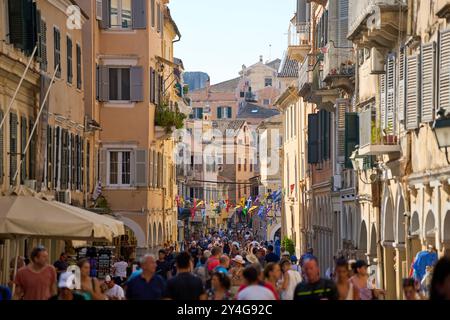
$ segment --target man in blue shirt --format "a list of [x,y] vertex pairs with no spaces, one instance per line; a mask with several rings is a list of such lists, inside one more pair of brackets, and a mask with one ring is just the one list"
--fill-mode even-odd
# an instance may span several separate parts
[[265,257],[265,262],[268,263],[272,262],[277,263],[280,261],[280,257],[277,254],[273,253],[274,248],[273,245],[269,245],[267,248],[268,253],[267,254]]
[[166,289],[166,284],[164,279],[160,276],[156,274],[156,270],[157,266],[156,259],[154,255],[145,255],[141,261],[141,267],[142,271],[141,275],[136,277],[132,279],[127,283],[126,296],[127,300],[161,300]]

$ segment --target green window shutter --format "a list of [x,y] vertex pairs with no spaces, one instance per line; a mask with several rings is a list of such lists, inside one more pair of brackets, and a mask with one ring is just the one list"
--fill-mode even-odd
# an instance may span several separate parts
[[353,168],[351,162],[350,157],[354,151],[356,146],[359,144],[359,119],[357,113],[347,113],[345,123],[345,168],[349,169]]
[[374,168],[376,159],[376,156],[367,156],[363,158],[363,170],[369,170]]
[[8,0],[9,35],[10,43],[22,50],[28,55],[32,53],[34,46],[34,40],[37,30],[32,29],[35,23],[35,7],[33,4],[33,0]]
[[[31,140],[31,141],[28,153],[29,153],[28,158],[29,163],[28,164],[28,173],[29,179],[34,180],[36,180],[36,169],[35,165],[36,161],[36,136],[37,128],[35,132]],[[29,121],[28,132],[28,136],[30,137],[34,125],[34,121],[30,119]]]
[[61,63],[61,45],[60,32],[55,26],[54,29],[54,66],[55,70],[59,65],[58,73],[57,71],[57,77],[61,77],[62,68]]
[[311,164],[315,164],[319,162],[319,115],[317,114],[312,114],[308,115],[308,163]]
[[218,119],[222,119],[222,107],[217,107],[217,117]]
[[131,101],[135,102],[139,102],[144,101],[143,82],[144,73],[143,72],[143,68],[139,66],[135,66],[130,68],[130,93]]
[[10,113],[10,146],[9,150],[10,154],[10,168],[9,172],[10,178],[10,185],[14,185],[14,180],[13,182],[14,175],[17,169],[17,119],[17,115],[13,113]]
[[72,41],[68,36],[67,38],[67,47],[66,45],[67,53],[67,81],[68,83],[72,83],[73,75],[73,56],[72,51],[73,53],[73,46]]
[[77,66],[77,88],[80,89],[81,89],[82,85],[82,63],[81,59],[82,57],[81,53],[81,49],[80,45],[77,44],[76,48]]
[[27,141],[27,120],[26,118],[22,116],[21,119],[20,123],[21,137],[21,159],[20,157],[21,163],[21,184],[25,184],[24,183],[27,177],[26,178],[27,168],[26,169],[27,164],[25,150],[26,145]]
[[232,117],[232,109],[233,108],[229,107],[227,109],[227,115],[228,119],[231,119]]

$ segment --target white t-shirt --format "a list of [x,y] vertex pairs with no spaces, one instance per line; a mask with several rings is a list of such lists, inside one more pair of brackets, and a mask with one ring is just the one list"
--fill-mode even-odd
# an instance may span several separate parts
[[116,298],[120,300],[124,300],[125,298],[124,291],[119,285],[115,284],[113,287],[105,292],[106,296],[110,298]]
[[281,294],[281,299],[284,300],[293,300],[296,287],[298,283],[302,282],[302,277],[300,273],[296,271],[292,270],[288,270],[287,273],[288,271],[289,280],[287,288]]
[[114,276],[117,277],[126,278],[127,272],[128,263],[124,261],[120,261],[118,262],[117,262],[113,265],[115,269],[115,273]]
[[249,286],[238,293],[237,298],[237,300],[276,300],[276,299],[272,291],[260,285],[251,285],[253,286]]

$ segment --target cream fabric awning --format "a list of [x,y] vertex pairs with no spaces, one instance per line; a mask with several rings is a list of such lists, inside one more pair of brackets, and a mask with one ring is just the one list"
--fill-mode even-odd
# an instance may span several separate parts
[[10,238],[23,236],[75,240],[85,240],[104,239],[109,241],[113,238],[125,234],[123,222],[106,216],[99,215],[83,209],[52,201],[46,201],[30,195],[11,195],[0,197],[0,238]]

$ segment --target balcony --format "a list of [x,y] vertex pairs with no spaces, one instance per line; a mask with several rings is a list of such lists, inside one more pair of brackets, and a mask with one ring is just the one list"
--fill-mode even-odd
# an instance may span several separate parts
[[309,23],[300,23],[295,26],[292,22],[289,27],[288,36],[288,50],[287,55],[292,58],[300,62],[303,61],[306,56],[310,50],[310,27]]
[[378,127],[376,119],[376,109],[372,104],[359,114],[359,129],[360,133],[359,150],[358,154],[362,156],[379,155],[387,155],[402,152],[398,141],[398,136],[395,134],[386,134],[387,129],[385,132]]
[[315,57],[311,55],[308,55],[303,61],[303,62],[300,67],[299,72],[299,78],[298,83],[299,95],[305,98],[309,93],[310,92],[313,81],[313,76],[312,71],[314,67],[315,61]]
[[344,89],[347,93],[352,93],[354,89],[353,83],[353,79],[355,71],[354,56],[354,52],[353,48],[335,47],[333,43],[329,43],[324,50],[324,56],[322,76],[322,81],[326,83],[331,89]]
[[407,19],[406,15],[407,9],[406,1],[396,0],[349,0],[349,6],[350,10],[349,15],[349,30],[348,39],[356,43],[361,47],[391,48],[395,45],[398,39],[398,33],[406,31]]

